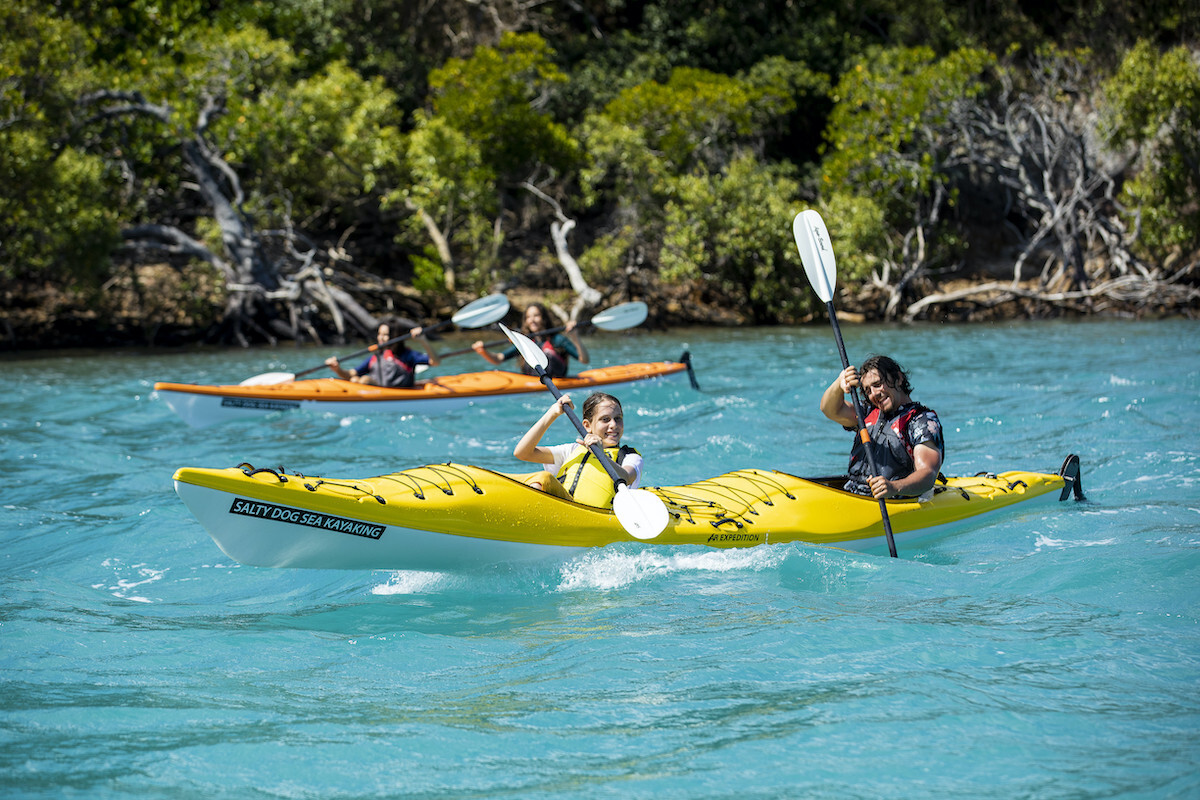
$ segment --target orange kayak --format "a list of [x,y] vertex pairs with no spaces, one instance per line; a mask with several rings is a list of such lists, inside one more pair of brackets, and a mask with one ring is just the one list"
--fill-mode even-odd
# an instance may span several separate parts
[[[197,427],[284,411],[309,410],[340,414],[368,414],[384,411],[425,414],[451,411],[507,397],[543,392],[545,388],[537,376],[496,370],[437,377],[419,381],[413,388],[397,389],[359,384],[334,378],[298,380],[268,385],[211,385],[157,382],[154,387],[156,393],[188,424]],[[696,387],[689,354],[685,352],[680,360],[619,365],[583,370],[575,375],[555,380],[555,384],[564,392],[602,388],[616,388],[640,381],[688,377]]]

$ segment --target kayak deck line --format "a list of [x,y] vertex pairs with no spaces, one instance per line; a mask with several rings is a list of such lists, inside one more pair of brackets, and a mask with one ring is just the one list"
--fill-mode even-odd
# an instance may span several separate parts
[[[241,563],[258,566],[363,569],[444,569],[569,553],[635,539],[623,529],[611,509],[588,506],[532,489],[517,476],[449,461],[366,478],[324,478],[243,464],[227,469],[179,468],[174,477],[177,492],[223,551]],[[776,470],[741,469],[685,485],[645,487],[660,497],[668,510],[667,528],[644,546],[699,545],[722,549],[795,542],[867,551],[885,540],[876,500],[840,489],[844,476],[807,479]],[[886,501],[896,538],[906,541],[970,522],[983,515],[1043,497],[1065,499],[1071,483],[1064,474],[1015,471],[945,479],[928,498],[899,498]]]

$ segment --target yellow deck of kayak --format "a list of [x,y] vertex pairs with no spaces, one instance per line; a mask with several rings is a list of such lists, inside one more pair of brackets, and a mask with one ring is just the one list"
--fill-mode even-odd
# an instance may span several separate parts
[[[227,554],[242,562],[273,566],[320,566],[322,556],[330,567],[397,569],[429,566],[407,563],[404,536],[419,537],[428,550],[429,533],[453,542],[460,553],[464,543],[510,543],[555,548],[589,548],[635,540],[624,530],[611,510],[582,505],[531,489],[509,475],[478,467],[448,463],[428,465],[373,477],[348,479],[293,475],[248,466],[222,469],[181,468],[174,475],[177,491]],[[667,528],[650,543],[657,545],[702,545],[719,548],[747,547],[796,541],[862,550],[883,542],[884,533],[877,501],[775,470],[741,469],[687,485],[646,488],[662,498],[671,514]],[[891,500],[886,504],[897,540],[1063,490],[1065,479],[1056,474],[1015,471],[989,476],[949,478],[929,500]],[[275,557],[271,548],[287,549],[303,539],[295,554]],[[369,533],[344,534],[356,522],[368,527]]]

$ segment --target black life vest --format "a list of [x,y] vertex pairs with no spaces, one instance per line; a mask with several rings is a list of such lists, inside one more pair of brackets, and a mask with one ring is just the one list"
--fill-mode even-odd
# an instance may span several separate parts
[[[893,418],[880,420],[880,409],[874,408],[864,420],[873,446],[873,454],[878,473],[889,481],[909,476],[915,468],[912,443],[907,435],[908,424],[915,415],[932,410],[914,401],[902,407]],[[846,487],[854,491],[870,494],[867,485],[871,472],[861,439],[856,437],[852,448],[848,472],[850,480]]]
[[389,388],[412,388],[415,383],[415,370],[395,355],[392,350],[388,349],[383,351],[382,357],[377,354],[373,355],[368,367],[368,371],[378,386]]

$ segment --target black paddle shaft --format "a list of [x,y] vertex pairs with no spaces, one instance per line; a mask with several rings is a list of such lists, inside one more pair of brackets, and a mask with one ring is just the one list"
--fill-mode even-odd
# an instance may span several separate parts
[[[615,485],[623,484],[627,486],[627,482],[616,470],[616,466],[608,455],[599,444],[594,444],[588,448],[603,466]],[[534,366],[542,382],[551,392],[558,401],[563,395],[542,367],[535,364]],[[572,407],[563,405],[563,409],[581,436],[586,438],[587,432],[578,416]]]
[[[858,435],[863,444],[870,471],[874,475],[879,475],[873,452],[873,444],[870,440],[865,422],[865,418],[857,387],[851,387],[851,398],[854,407],[859,428]],[[832,301],[827,301],[828,314],[834,333],[843,367],[843,371],[850,366],[837,318],[836,311]],[[882,520],[890,556],[894,558],[898,557],[885,500],[878,499]]]
[[[393,345],[411,338],[411,331],[388,340],[382,344],[377,343],[355,352],[338,358],[339,362],[343,360],[383,350]],[[439,330],[452,324],[453,320],[444,320],[423,328],[423,332]],[[323,364],[294,373],[294,377],[299,377],[319,370],[327,366]]]
[[[564,331],[567,326],[564,325],[536,332],[534,336],[541,338]],[[473,347],[469,347],[440,354],[439,358],[445,358],[473,352]],[[485,348],[495,347],[511,343],[507,340],[497,340],[483,344]],[[590,324],[590,320],[579,325],[577,329]]]

